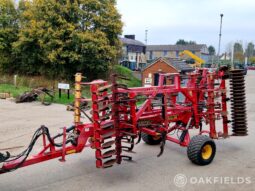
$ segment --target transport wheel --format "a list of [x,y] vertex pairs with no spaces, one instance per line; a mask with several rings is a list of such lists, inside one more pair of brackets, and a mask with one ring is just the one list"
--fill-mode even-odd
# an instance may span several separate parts
[[142,133],[142,138],[145,143],[149,145],[156,145],[160,144],[160,143],[162,139],[160,136],[155,136],[157,137],[149,135],[145,133]]
[[197,135],[193,137],[192,138],[187,149],[187,154],[190,161],[198,165],[202,165],[201,166],[210,164],[213,160],[215,156],[216,152],[216,146],[214,141],[209,137],[205,135]]

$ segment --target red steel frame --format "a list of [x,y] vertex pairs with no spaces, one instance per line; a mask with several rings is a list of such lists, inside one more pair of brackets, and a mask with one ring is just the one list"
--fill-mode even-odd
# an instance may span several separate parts
[[[209,72],[208,69],[200,69],[195,72],[187,75],[187,86],[182,87],[181,82],[182,77],[179,73],[171,74],[160,74],[158,86],[131,88],[127,89],[117,88],[112,90],[121,93],[127,93],[131,101],[129,102],[130,108],[130,120],[133,126],[132,132],[137,133],[142,132],[157,137],[162,132],[167,132],[166,140],[179,144],[180,146],[187,147],[190,141],[189,130],[193,128],[200,129],[199,134],[208,133],[210,137],[215,139],[219,136],[228,137],[228,123],[226,97],[226,83],[224,77],[224,71],[217,71]],[[108,123],[113,123],[121,128],[122,126],[121,122],[117,122],[113,117],[99,125],[98,105],[93,103],[99,99],[97,91],[101,86],[107,86],[107,82],[101,80],[97,80],[90,83],[83,83],[81,74],[77,74],[75,88],[76,92],[75,97],[75,131],[77,135],[77,146],[65,144],[67,134],[65,127],[63,130],[63,147],[58,149],[50,143],[47,143],[45,135],[43,137],[43,149],[36,155],[32,156],[25,161],[21,166],[22,167],[61,157],[60,161],[65,161],[65,156],[71,154],[82,152],[85,147],[100,148],[100,143],[93,140],[101,139],[99,133],[100,125]],[[93,122],[89,123],[81,123],[80,118],[80,111],[77,109],[80,105],[81,101],[87,101],[81,98],[81,85],[89,85],[92,93],[92,108],[93,114],[92,116]],[[2,164],[2,169],[11,169],[17,165],[22,159]],[[182,132],[188,130],[182,142],[179,138],[169,135],[176,130]],[[223,124],[223,133],[217,132],[214,120],[222,118]],[[158,94],[163,95],[163,101],[160,106],[155,107],[151,104]],[[138,96],[144,96],[147,98],[140,107],[137,107],[135,99]],[[181,103],[177,102],[177,93],[182,93],[186,99]],[[209,130],[204,130],[200,127],[202,121],[209,124]],[[111,93],[105,91],[101,96],[109,96],[109,103],[113,99]],[[164,84],[165,79],[171,79],[174,83],[170,85]],[[221,97],[220,103],[215,103],[215,97]],[[96,150],[96,158],[101,158],[101,153]],[[128,115],[122,114],[123,119],[128,120]],[[97,166],[102,166],[101,161],[97,160]],[[215,85],[216,81],[220,81],[218,85]],[[106,105],[108,102],[102,102]],[[190,125],[188,121],[192,121]],[[90,138],[93,141],[88,141]],[[179,124],[175,122],[182,122]],[[115,134],[114,136],[119,136]]]

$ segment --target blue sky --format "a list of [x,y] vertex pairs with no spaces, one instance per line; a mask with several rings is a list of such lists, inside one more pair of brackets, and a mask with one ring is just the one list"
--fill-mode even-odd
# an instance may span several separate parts
[[203,43],[208,45],[212,44],[217,49],[218,45],[220,18],[220,14],[223,13],[222,45],[221,48],[224,51],[229,46],[230,42],[238,41],[242,41],[244,46],[250,41],[255,42],[255,0],[117,0],[117,7],[122,16],[124,24],[123,34],[135,34],[137,39],[144,42],[145,36],[145,30],[148,29],[148,44],[174,44],[178,39],[193,40],[199,43]]

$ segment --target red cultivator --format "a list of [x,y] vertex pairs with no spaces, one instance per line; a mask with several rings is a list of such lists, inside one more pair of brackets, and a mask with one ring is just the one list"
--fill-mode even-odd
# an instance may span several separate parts
[[[55,158],[61,158],[61,161],[65,161],[65,156],[71,154],[82,152],[85,147],[90,147],[95,150],[96,168],[105,168],[113,166],[115,163],[119,164],[124,160],[132,160],[130,154],[134,153],[133,148],[141,139],[148,144],[160,144],[160,151],[158,156],[162,155],[166,141],[170,141],[178,144],[183,147],[187,147],[188,158],[194,163],[200,165],[206,165],[212,162],[215,155],[216,147],[213,139],[224,138],[229,137],[229,132],[227,110],[227,101],[231,99],[232,113],[232,127],[233,135],[238,136],[243,136],[247,135],[247,130],[245,104],[245,87],[243,74],[241,70],[236,70],[230,71],[226,68],[221,68],[220,70],[211,72],[206,69],[201,69],[184,76],[179,74],[160,74],[158,86],[133,88],[128,88],[126,85],[119,83],[129,79],[122,76],[113,75],[111,84],[101,80],[96,80],[89,83],[82,82],[82,74],[76,74],[75,95],[75,125],[69,128],[63,128],[63,132],[53,137],[50,136],[48,128],[42,125],[34,135],[27,149],[19,155],[15,156],[11,156],[8,152],[5,154],[0,154],[0,161],[3,165],[0,171],[0,173],[4,173],[26,166]],[[37,155],[28,157],[35,143],[39,137],[42,137],[44,147]],[[82,86],[90,86],[91,94],[91,100],[82,98]],[[91,102],[91,118],[80,107],[83,102]],[[231,96],[227,99],[226,80],[230,77]],[[90,119],[91,123],[81,123],[81,117],[82,113]],[[222,127],[216,127],[216,120],[222,120]],[[190,133],[194,128],[198,134],[191,138]],[[56,143],[58,138],[61,138],[61,142]]]

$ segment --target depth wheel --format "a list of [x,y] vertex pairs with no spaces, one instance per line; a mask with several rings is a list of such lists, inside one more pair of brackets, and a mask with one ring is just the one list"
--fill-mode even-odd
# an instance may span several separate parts
[[161,140],[162,140],[161,136],[155,136],[157,137],[153,136],[152,136],[142,132],[142,138],[145,143],[149,145],[156,145],[160,144]]
[[202,166],[210,164],[213,160],[215,156],[216,152],[216,146],[214,141],[209,137],[205,135],[197,135],[193,137],[192,138],[187,149],[187,153],[189,160],[195,164]]

